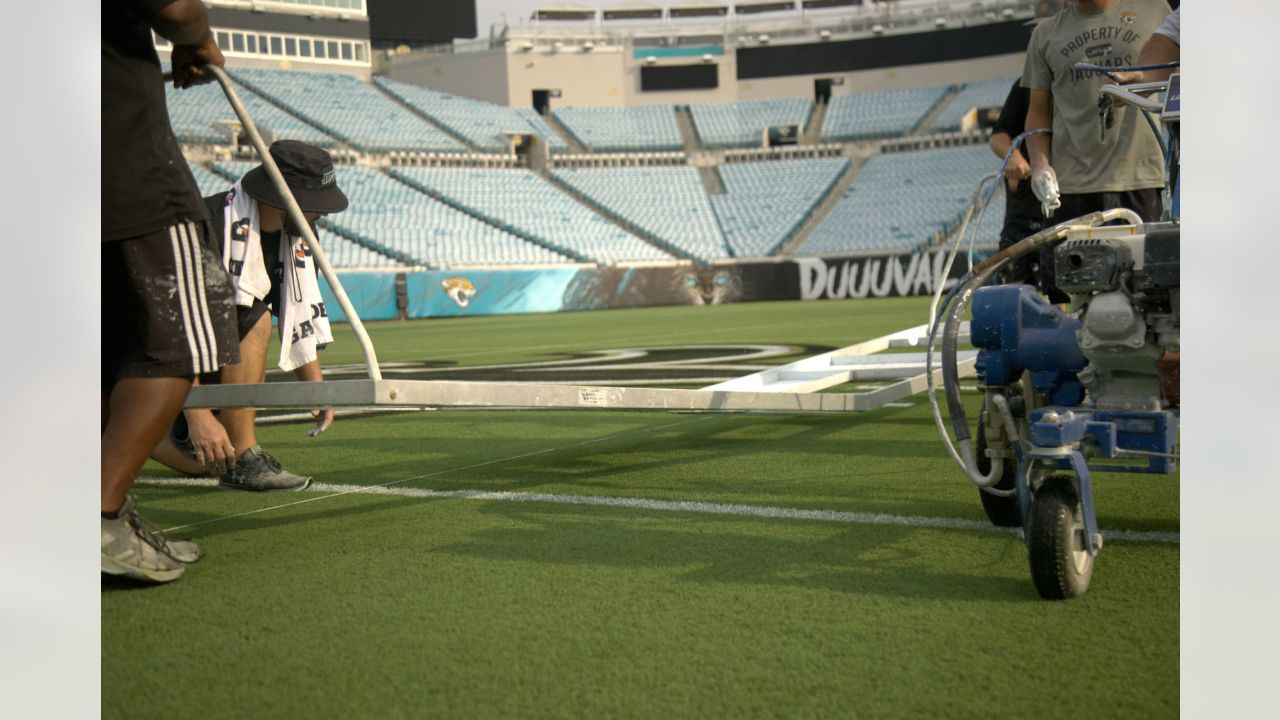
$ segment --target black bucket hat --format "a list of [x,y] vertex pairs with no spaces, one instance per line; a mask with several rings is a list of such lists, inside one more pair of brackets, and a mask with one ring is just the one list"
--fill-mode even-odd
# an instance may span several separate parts
[[[348,205],[348,199],[337,184],[333,161],[325,150],[294,140],[280,140],[271,144],[269,151],[299,206],[303,212],[336,213],[345,210]],[[287,203],[280,195],[264,167],[260,165],[249,171],[241,180],[241,186],[254,200],[282,209],[287,209]]]

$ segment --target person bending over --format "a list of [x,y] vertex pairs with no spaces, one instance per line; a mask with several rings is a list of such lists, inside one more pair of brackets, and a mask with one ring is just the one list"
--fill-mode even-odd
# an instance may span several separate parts
[[[262,165],[252,169],[227,192],[204,198],[213,219],[215,239],[235,289],[241,363],[224,367],[218,375],[200,378],[205,383],[250,384],[264,382],[272,314],[277,316],[281,342],[279,367],[306,382],[323,380],[316,352],[332,341],[327,314],[320,295],[312,253]],[[152,457],[176,470],[192,475],[219,474],[219,487],[258,491],[302,490],[309,486],[313,478],[289,472],[257,443],[254,408],[223,408],[217,416],[210,410],[195,408],[183,410],[172,430],[153,450]],[[281,140],[268,149],[313,231],[317,218],[344,210],[349,202],[338,185],[331,157],[323,150],[298,141]],[[333,420],[332,408],[316,409],[316,433],[326,430]]]

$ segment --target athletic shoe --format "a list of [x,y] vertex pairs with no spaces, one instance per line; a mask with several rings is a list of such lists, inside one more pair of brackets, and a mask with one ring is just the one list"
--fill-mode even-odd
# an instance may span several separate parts
[[193,541],[170,539],[166,539],[166,550],[170,555],[184,564],[188,564],[196,562],[202,556],[198,547]]
[[236,462],[229,472],[221,476],[219,486],[223,488],[256,491],[301,491],[311,484],[312,478],[291,473],[283,469],[280,463],[271,455],[255,444],[246,451]]
[[168,542],[161,533],[148,529],[146,522],[137,514],[133,498],[129,495],[120,509],[116,519],[101,518],[101,570],[104,574],[125,576],[138,580],[161,583],[176,580],[183,575],[185,565],[170,553]]

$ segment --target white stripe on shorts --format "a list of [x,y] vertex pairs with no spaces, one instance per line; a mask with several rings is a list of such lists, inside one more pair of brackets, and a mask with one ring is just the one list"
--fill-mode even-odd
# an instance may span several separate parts
[[192,286],[192,319],[198,337],[203,339],[202,345],[206,353],[200,372],[213,372],[218,370],[217,340],[209,310],[203,271],[203,249],[194,223],[185,223],[180,234],[184,231],[187,239],[188,256],[193,270],[187,278]]
[[196,275],[197,283],[200,289],[201,321],[205,329],[205,334],[208,339],[209,355],[209,362],[211,366],[206,372],[213,372],[219,370],[218,363],[219,347],[210,312],[209,304],[203,271],[203,256],[204,248],[200,240],[194,223],[188,223],[188,229],[196,249]]
[[205,367],[213,363],[207,356],[207,348],[199,328],[192,321],[199,311],[196,304],[203,295],[192,283],[193,269],[190,264],[190,239],[181,224],[169,227],[174,256],[175,270],[175,286],[177,291],[182,314],[182,331],[186,338],[191,355],[193,373],[206,372]]

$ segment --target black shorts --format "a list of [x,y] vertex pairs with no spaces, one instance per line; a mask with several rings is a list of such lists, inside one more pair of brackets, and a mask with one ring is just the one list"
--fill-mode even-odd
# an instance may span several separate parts
[[229,278],[218,260],[217,252],[205,244],[206,224],[186,222],[139,237],[102,243],[102,390],[109,390],[120,378],[143,377],[191,377],[239,361],[235,311]]
[[[1005,284],[1028,284],[1034,286],[1054,304],[1064,304],[1069,302],[1069,297],[1054,285],[1052,248],[1027,253],[1004,266],[996,281]],[[1003,250],[1050,226],[1053,222],[1041,216],[1033,218],[1015,214],[1006,215],[999,242],[999,249]]]
[[1053,223],[1062,222],[1091,213],[1120,208],[1127,208],[1137,213],[1145,223],[1160,221],[1163,209],[1162,188],[1146,188],[1119,192],[1103,192],[1076,194],[1062,194],[1061,199],[1062,206],[1055,212]]

